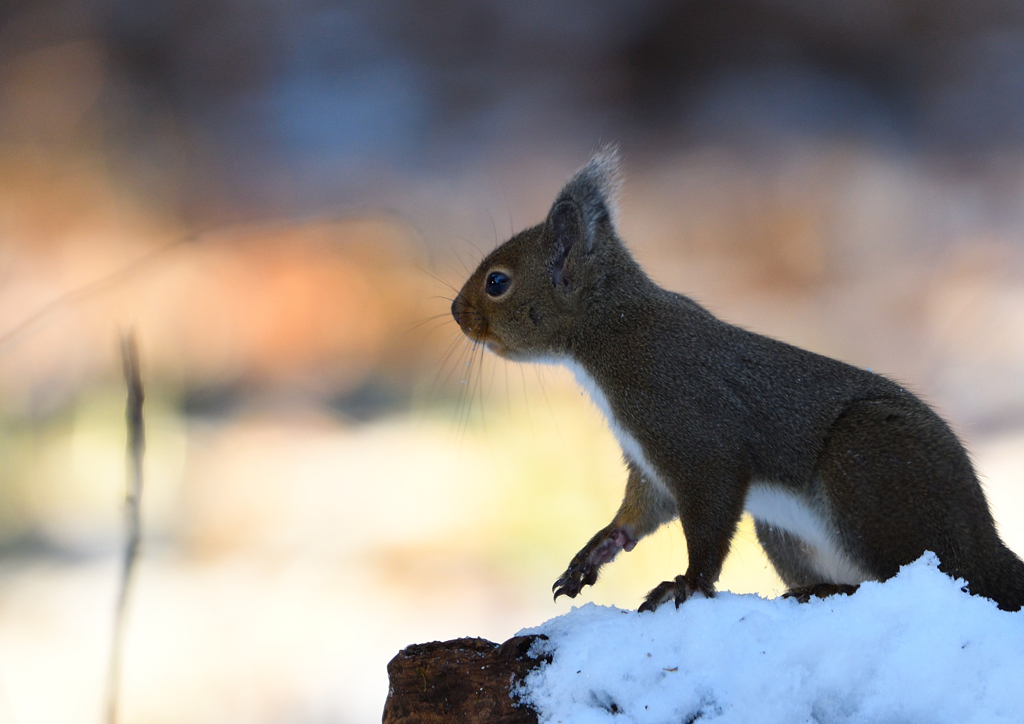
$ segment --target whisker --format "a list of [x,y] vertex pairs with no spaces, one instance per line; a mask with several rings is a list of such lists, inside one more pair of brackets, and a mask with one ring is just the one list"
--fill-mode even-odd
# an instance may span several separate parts
[[469,357],[465,364],[467,369],[465,378],[461,380],[462,388],[460,402],[461,412],[459,420],[459,444],[460,452],[468,429],[472,402],[473,397],[470,391],[473,384],[473,370],[472,363],[478,344],[474,342],[470,349]]
[[508,372],[509,362],[505,361],[502,365],[504,370],[506,394],[506,401],[509,423],[512,424],[512,414],[510,396],[510,389]]
[[490,360],[491,371],[489,379],[486,385],[481,383],[479,394],[480,398],[481,412],[481,423],[486,433],[486,421],[484,416],[485,408],[485,392],[490,393],[494,387],[494,381],[497,371],[497,367],[499,363],[504,363],[504,360],[493,359],[487,355],[486,349],[482,345],[480,362],[481,366],[481,373],[483,373],[484,359]]
[[544,371],[541,365],[533,365],[533,367],[537,376],[545,402],[547,409],[552,418],[555,428],[557,434],[562,438],[562,433],[558,423],[558,417],[555,413],[547,393],[543,375]]
[[527,419],[531,430],[531,434],[535,436],[536,432],[532,422],[532,418],[529,407],[529,396],[525,380],[525,376],[524,365],[521,363],[517,365],[520,371],[524,398],[524,404],[526,411]]
[[498,244],[499,240],[494,218],[489,209],[487,209],[487,213],[492,227],[495,248]]
[[450,329],[450,321],[446,319],[442,319],[438,320],[433,320],[434,324],[424,330],[424,335],[428,336],[436,332],[447,328],[454,333],[458,333],[460,331]]
[[459,290],[449,282],[441,277],[425,269],[419,265],[415,265],[415,268],[439,283],[447,287],[457,294]]
[[450,319],[452,314],[445,312],[434,315],[432,315],[414,324],[405,330],[402,334],[407,334],[430,322],[436,321],[440,319]]
[[477,378],[475,384],[474,394],[478,399],[480,419],[480,424],[486,440],[486,423],[484,403],[484,363],[485,349],[483,344],[481,344],[478,364]]
[[513,222],[510,205],[508,199],[507,191],[504,185],[505,184],[501,184],[503,198],[505,202],[510,228],[510,237],[515,235],[515,228]]
[[[461,343],[469,341],[460,333],[452,341],[442,359],[441,364],[442,367],[447,366],[456,350],[460,348]],[[458,357],[456,364],[449,368],[449,372],[444,378],[436,387],[436,389],[447,387],[455,372],[460,366],[466,353],[466,347],[462,347],[463,351]]]
[[[426,393],[429,400],[436,400],[449,397],[444,391],[448,386],[455,367],[449,365],[450,360],[465,338],[461,333],[453,334],[451,341],[446,348],[435,368],[435,372]],[[447,368],[447,374],[444,373]]]
[[486,255],[484,253],[476,243],[469,239],[459,236],[455,238],[457,238],[473,247],[476,251],[478,255],[477,267]]
[[[464,275],[468,277],[471,275],[471,271],[465,262],[462,256],[457,249],[453,248],[455,247],[449,243],[456,258],[462,266],[464,270]],[[467,240],[460,237],[456,237],[466,243],[472,243]]]

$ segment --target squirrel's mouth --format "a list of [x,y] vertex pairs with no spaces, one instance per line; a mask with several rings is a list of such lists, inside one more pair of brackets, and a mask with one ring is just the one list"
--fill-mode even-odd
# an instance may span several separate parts
[[452,306],[452,313],[453,317],[465,335],[475,344],[482,344],[490,351],[500,356],[505,356],[506,346],[489,328],[487,321],[474,309],[457,297]]
[[475,345],[480,344],[484,346],[489,351],[502,357],[506,356],[507,349],[506,345],[483,324],[482,327],[472,328],[462,327],[463,332]]
[[506,352],[506,346],[499,341],[495,340],[488,340],[484,342],[484,346],[490,351],[496,355],[504,357]]

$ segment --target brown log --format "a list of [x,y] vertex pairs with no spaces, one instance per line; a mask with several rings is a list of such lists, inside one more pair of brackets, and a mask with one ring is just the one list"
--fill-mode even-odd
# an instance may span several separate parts
[[549,655],[531,659],[528,652],[537,636],[519,636],[500,644],[478,638],[465,638],[448,641],[412,645],[399,652],[388,665],[389,691],[383,714],[383,724],[449,724],[453,722],[500,724],[537,724],[537,713],[526,704],[518,702],[512,693],[515,685],[537,666],[551,661]]

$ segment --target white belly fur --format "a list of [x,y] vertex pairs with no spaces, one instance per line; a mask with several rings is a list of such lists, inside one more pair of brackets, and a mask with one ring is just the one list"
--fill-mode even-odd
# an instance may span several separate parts
[[744,508],[758,521],[783,530],[797,537],[807,545],[811,553],[810,561],[824,580],[835,583],[856,585],[872,578],[852,560],[839,546],[831,523],[813,506],[794,493],[778,486],[762,483],[756,483],[751,486]]
[[605,417],[610,429],[618,441],[625,455],[641,468],[647,478],[658,486],[661,492],[666,496],[670,496],[669,490],[656,470],[647,458],[638,442],[621,426],[613,415],[609,401],[592,376],[580,365],[570,358],[559,359],[574,375],[580,387],[584,389]]

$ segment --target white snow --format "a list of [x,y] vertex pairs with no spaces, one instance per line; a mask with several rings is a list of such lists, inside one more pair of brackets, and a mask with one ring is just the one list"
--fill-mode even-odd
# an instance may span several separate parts
[[885,583],[865,582],[855,594],[798,604],[795,600],[719,592],[715,599],[692,598],[677,609],[670,604],[646,614],[589,604],[519,634],[545,634],[550,639],[533,644],[536,649],[551,653],[554,659],[525,678],[520,693],[538,710],[542,723],[753,723],[839,722],[1024,723],[1024,612],[1001,612],[993,602],[963,593],[960,583],[939,572],[935,556],[929,553]]

